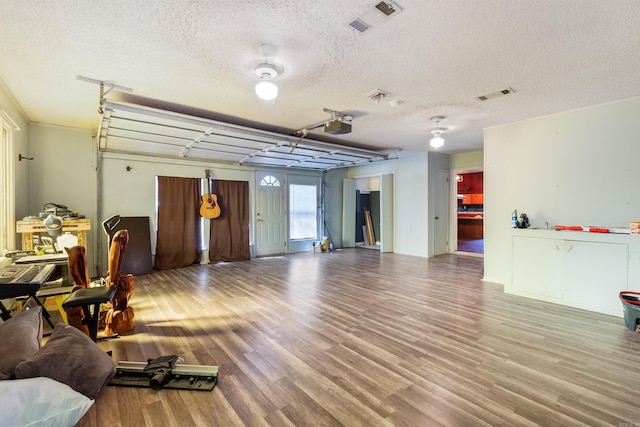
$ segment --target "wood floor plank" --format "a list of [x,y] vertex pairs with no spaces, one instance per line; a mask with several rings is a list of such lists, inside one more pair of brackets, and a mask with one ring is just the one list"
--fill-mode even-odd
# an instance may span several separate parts
[[199,265],[136,277],[134,294],[130,302],[136,313],[136,328],[131,334],[99,344],[112,352],[114,360],[145,361],[162,355],[177,354],[187,363],[219,366],[219,382],[212,392],[105,387],[78,426],[294,426],[461,426],[640,425],[640,335],[626,329],[623,319],[505,294],[499,284],[482,282],[483,258],[449,255],[427,259],[361,249],[306,253],[239,262]]

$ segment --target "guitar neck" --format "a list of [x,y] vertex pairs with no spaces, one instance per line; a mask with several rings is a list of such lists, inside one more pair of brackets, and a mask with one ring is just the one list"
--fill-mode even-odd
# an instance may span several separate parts
[[210,173],[209,169],[206,169],[205,172],[206,177],[208,186],[208,194],[212,194],[211,186],[211,182]]

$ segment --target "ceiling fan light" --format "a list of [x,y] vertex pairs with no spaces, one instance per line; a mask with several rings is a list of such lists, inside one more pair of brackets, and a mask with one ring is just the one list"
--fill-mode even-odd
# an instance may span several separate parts
[[430,140],[430,144],[433,148],[437,148],[436,149],[444,145],[444,140],[439,134],[435,136]]
[[267,100],[272,100],[276,98],[278,94],[278,87],[273,83],[269,81],[261,81],[255,86],[255,90],[256,94],[260,99]]

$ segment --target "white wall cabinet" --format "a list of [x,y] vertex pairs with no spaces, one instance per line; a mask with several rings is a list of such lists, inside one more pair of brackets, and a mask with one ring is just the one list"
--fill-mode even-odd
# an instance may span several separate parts
[[511,278],[505,286],[505,292],[621,317],[623,309],[618,297],[619,291],[639,289],[636,274],[640,236],[589,233],[583,232],[558,232],[550,230],[514,230],[512,235],[511,266]]

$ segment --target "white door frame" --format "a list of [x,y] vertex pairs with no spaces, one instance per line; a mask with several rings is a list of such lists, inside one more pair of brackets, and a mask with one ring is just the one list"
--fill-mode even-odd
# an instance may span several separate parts
[[394,193],[393,189],[394,181],[394,174],[384,174],[380,176],[380,245],[380,252],[394,252],[394,205],[393,201]]
[[352,178],[343,178],[343,207],[342,230],[342,247],[355,247],[355,240],[356,194],[356,180]]

